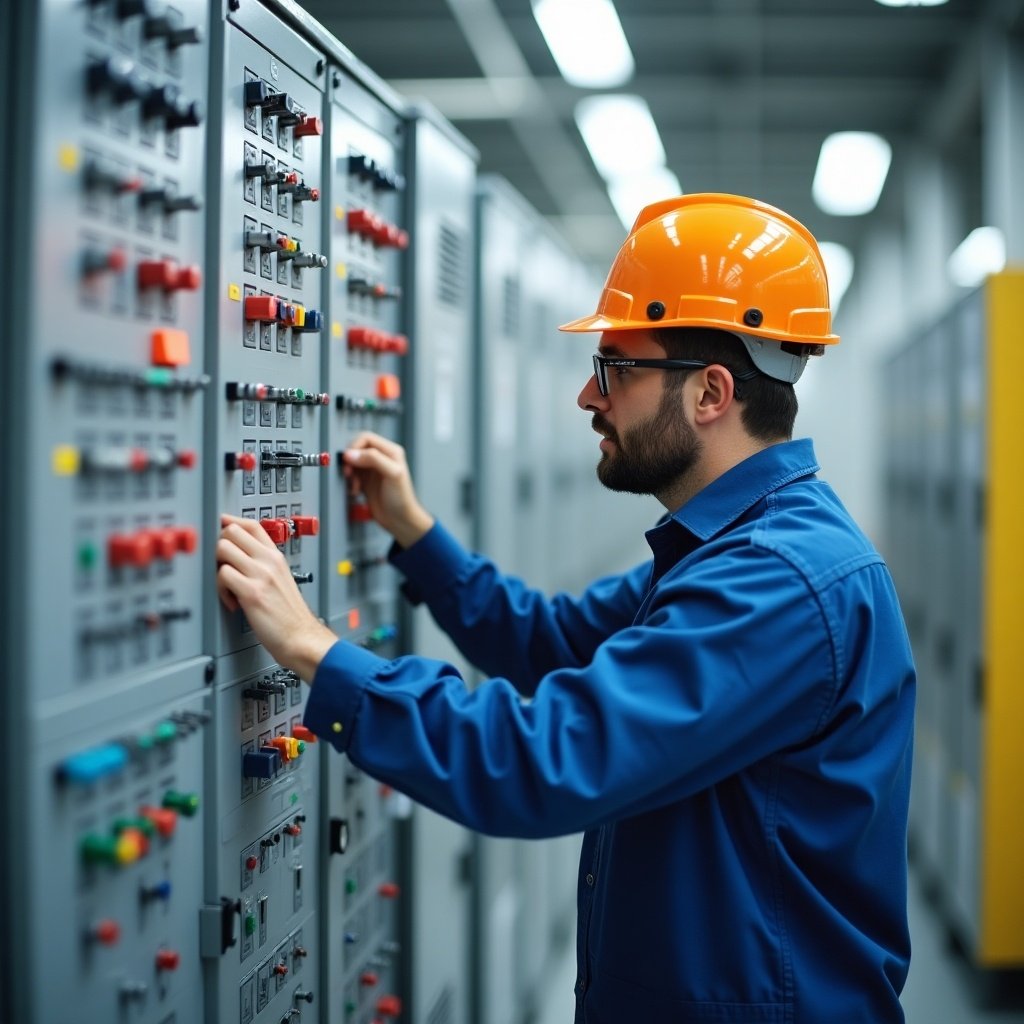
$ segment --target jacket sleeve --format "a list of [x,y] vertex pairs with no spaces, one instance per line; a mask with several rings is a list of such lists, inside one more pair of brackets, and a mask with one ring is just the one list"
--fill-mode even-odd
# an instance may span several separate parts
[[550,598],[513,577],[503,575],[490,560],[468,551],[438,523],[410,549],[393,549],[389,558],[406,578],[402,590],[413,603],[425,602],[434,618],[466,658],[485,673],[510,680],[520,693],[531,697],[541,678],[560,667],[585,665],[605,638],[633,623],[650,578],[650,563],[643,564],[624,574],[611,575],[594,582],[578,600],[562,593]]
[[642,624],[627,626],[599,645],[589,662],[548,672],[531,701],[523,701],[507,678],[492,678],[471,692],[450,665],[414,656],[386,661],[342,641],[329,651],[315,677],[306,712],[307,725],[349,755],[354,763],[437,811],[469,827],[490,834],[535,838],[570,833],[682,799],[791,744],[805,741],[819,729],[836,695],[836,674],[829,635],[820,607],[802,575],[778,555],[742,546],[660,581]]

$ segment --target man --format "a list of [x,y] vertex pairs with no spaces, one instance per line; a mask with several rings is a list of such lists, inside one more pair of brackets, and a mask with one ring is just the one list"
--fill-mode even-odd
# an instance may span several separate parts
[[[241,606],[271,655],[312,683],[305,722],[365,770],[467,826],[495,835],[545,837],[586,829],[579,878],[577,1021],[598,1024],[644,1021],[829,1024],[902,1022],[898,998],[908,969],[905,843],[915,672],[888,570],[828,487],[818,479],[811,442],[790,440],[797,405],[792,386],[809,357],[833,342],[824,267],[814,238],[791,217],[756,200],[693,194],[643,210],[611,268],[597,313],[562,329],[602,333],[593,373],[577,400],[603,438],[598,474],[609,488],[655,495],[668,512],[647,535],[654,558],[628,573],[598,580],[578,599],[534,593],[459,546],[417,501],[400,446],[369,433],[358,437],[345,457],[351,480],[396,542],[390,558],[466,656],[494,677],[471,693],[449,665],[414,656],[387,661],[338,639],[310,615],[279,552],[256,524],[227,517],[218,547],[220,595],[231,609]],[[590,522],[581,525],[602,544],[615,543]]]

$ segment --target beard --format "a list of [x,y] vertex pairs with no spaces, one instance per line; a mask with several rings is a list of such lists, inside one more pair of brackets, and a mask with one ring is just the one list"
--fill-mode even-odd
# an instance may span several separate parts
[[596,473],[601,483],[610,490],[641,495],[657,495],[665,492],[690,471],[699,460],[703,447],[695,431],[682,414],[676,393],[665,391],[654,415],[628,428],[621,437],[596,413],[591,424],[614,441],[615,447],[611,452],[603,451]]

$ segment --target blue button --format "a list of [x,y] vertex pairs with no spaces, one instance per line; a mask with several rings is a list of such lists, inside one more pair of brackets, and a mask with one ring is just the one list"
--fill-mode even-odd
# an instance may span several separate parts
[[244,754],[243,759],[243,776],[247,778],[256,778],[269,779],[275,776],[280,768],[281,762],[280,753],[274,748],[266,747],[258,751],[251,751]]
[[78,753],[70,757],[61,764],[58,770],[60,777],[64,780],[78,784],[90,784],[104,777],[121,771],[126,766],[129,754],[126,748],[119,744],[108,744]]

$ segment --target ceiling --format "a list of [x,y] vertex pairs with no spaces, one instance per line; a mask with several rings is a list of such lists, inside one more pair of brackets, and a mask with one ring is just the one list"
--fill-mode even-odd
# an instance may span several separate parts
[[[984,20],[1019,19],[1020,3],[1009,0],[952,0],[940,7],[888,8],[872,0],[617,0],[616,6],[637,66],[635,77],[619,90],[643,95],[651,108],[671,166],[686,192],[723,191],[753,196],[780,206],[805,222],[820,239],[841,242],[856,251],[870,218],[900,218],[908,154],[919,144],[943,149],[952,161],[962,163],[965,181],[980,181],[980,127],[981,31]],[[530,11],[530,0],[299,0],[302,6],[402,95],[429,99],[480,150],[482,171],[503,174],[539,212],[548,217],[584,258],[606,267],[625,234],[573,121],[574,104],[587,93],[563,82]],[[878,211],[866,217],[828,217],[814,206],[810,188],[822,139],[838,129],[880,132],[893,145],[894,161]]]

